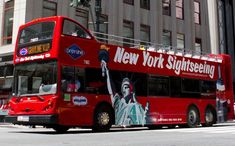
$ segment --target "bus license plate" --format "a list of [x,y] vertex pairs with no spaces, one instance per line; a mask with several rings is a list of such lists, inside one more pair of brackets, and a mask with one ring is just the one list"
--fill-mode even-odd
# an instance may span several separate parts
[[17,122],[18,121],[28,122],[29,120],[29,116],[18,116],[17,118]]

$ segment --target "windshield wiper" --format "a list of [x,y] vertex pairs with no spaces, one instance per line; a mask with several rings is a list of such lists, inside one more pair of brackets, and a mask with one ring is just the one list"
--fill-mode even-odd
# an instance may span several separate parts
[[36,97],[41,101],[46,101],[44,100],[46,99],[41,96],[37,94],[36,93]]
[[24,96],[35,96],[41,101],[46,101],[44,100],[46,99],[41,96],[37,94],[23,94],[19,95],[19,96],[17,100],[18,101]]
[[21,91],[23,90],[18,90],[18,92],[16,96],[17,96],[17,98],[16,102],[19,102],[22,97],[21,96]]

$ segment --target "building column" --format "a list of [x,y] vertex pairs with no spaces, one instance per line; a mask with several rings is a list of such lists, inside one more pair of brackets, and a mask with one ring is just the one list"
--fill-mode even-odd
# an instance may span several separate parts
[[217,6],[217,2],[214,0],[207,0],[208,12],[209,26],[208,24],[210,34],[209,38],[210,38],[209,42],[210,42],[211,53],[214,54],[219,54],[219,47],[218,40],[219,42],[218,35],[219,35],[218,32],[218,24],[217,26],[218,18],[217,20],[218,16],[217,13],[218,11]]

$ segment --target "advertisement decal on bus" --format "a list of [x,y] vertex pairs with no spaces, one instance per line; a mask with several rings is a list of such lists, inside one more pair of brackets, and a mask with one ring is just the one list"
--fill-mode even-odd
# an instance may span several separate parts
[[[143,51],[141,58],[139,54],[130,52],[123,48],[117,47],[117,48],[113,61],[116,63],[127,64],[132,65],[136,65],[140,66],[141,65],[145,67],[155,68],[160,69],[164,69],[172,70],[175,75],[186,74],[202,76],[207,76],[213,79],[215,74],[215,66],[211,64],[206,61],[198,63],[196,62],[191,61],[191,59],[189,58],[173,56],[169,55],[167,58],[167,56],[163,56],[163,54],[158,54],[153,56],[149,53],[151,52]],[[138,60],[143,60],[141,61]]]

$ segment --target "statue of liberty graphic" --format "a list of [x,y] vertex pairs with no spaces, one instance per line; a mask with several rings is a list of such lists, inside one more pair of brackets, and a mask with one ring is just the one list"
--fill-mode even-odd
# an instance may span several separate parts
[[107,62],[109,61],[109,57],[108,48],[104,45],[102,45],[99,54],[99,59],[101,63],[102,73],[103,77],[106,77],[107,81],[107,86],[115,112],[115,124],[118,125],[126,125],[124,126],[133,125],[142,125],[146,124],[146,115],[149,109],[149,104],[147,101],[145,109],[142,106],[136,99],[135,93],[134,91],[133,84],[130,80],[130,79],[126,77],[122,79],[121,88],[121,95],[116,92],[115,91],[112,80],[110,76],[108,67],[107,66]]

